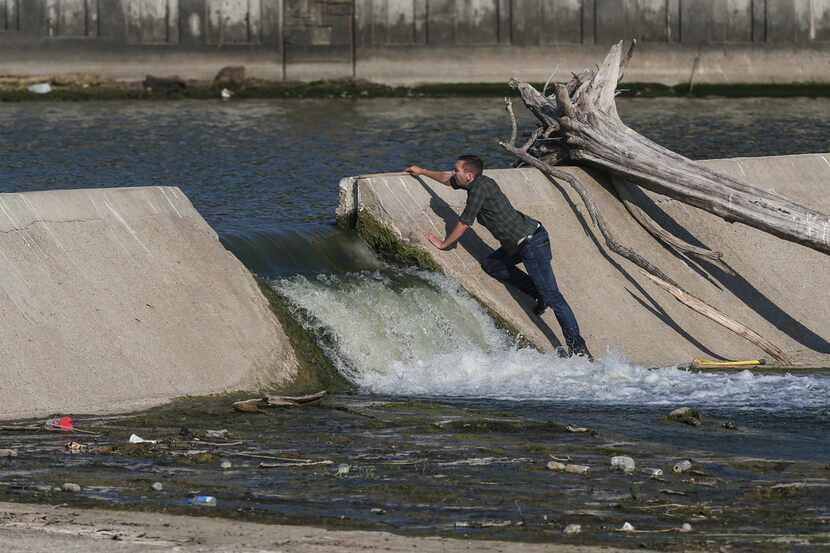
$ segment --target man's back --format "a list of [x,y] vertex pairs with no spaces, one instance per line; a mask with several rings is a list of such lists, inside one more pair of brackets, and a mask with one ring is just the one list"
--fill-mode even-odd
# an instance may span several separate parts
[[462,188],[466,190],[468,194],[467,204],[460,218],[461,222],[471,226],[476,219],[507,249],[515,251],[520,241],[533,233],[537,226],[537,222],[514,208],[493,178],[480,175],[465,188],[457,186],[453,181],[452,186],[457,189]]

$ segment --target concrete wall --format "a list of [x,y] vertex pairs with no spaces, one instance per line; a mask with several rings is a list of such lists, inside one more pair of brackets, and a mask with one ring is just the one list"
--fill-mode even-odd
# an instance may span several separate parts
[[[772,340],[802,365],[829,366],[830,351],[830,257],[741,225],[731,225],[707,213],[654,194],[642,197],[643,205],[661,225],[691,242],[722,252],[727,268],[674,254],[654,240],[631,218],[609,188],[608,176],[565,167],[586,185],[617,236],[675,278],[686,289]],[[756,358],[766,354],[718,325],[694,313],[643,277],[634,265],[608,250],[599,232],[592,227],[576,193],[554,185],[535,169],[488,170],[517,208],[543,222],[551,236],[555,272],[561,288],[575,312],[592,353],[603,356],[609,347],[622,352],[631,360],[649,367],[688,363],[695,357]],[[431,231],[443,237],[455,224],[467,198],[464,191],[455,191],[426,178],[422,182],[403,174],[381,174],[342,181],[341,216],[359,208],[383,222],[397,236],[430,252],[437,264],[544,350],[562,342],[561,330],[550,311],[541,320],[532,315],[532,300],[490,278],[480,269],[480,261],[498,245],[479,223],[466,233],[457,247],[443,253],[427,244],[423,234]],[[830,213],[830,154],[706,161],[706,165],[732,176],[785,195],[821,211]]]
[[117,78],[141,78],[146,71],[207,79],[225,64],[246,64],[252,75],[269,79],[304,79],[356,76],[391,83],[451,81],[502,81],[519,69],[527,79],[544,80],[557,63],[563,71],[580,68],[586,59],[593,64],[611,42],[638,37],[644,44],[645,57],[635,58],[632,79],[673,84],[686,81],[696,71],[696,82],[760,82],[829,81],[830,0],[95,0],[0,0],[0,73],[25,74],[90,71]]
[[0,194],[0,310],[0,360],[0,418],[23,417],[58,412],[114,412],[149,406],[177,396],[253,388],[288,382],[298,370],[286,337],[248,270],[221,245],[215,233],[178,188],[157,187]]

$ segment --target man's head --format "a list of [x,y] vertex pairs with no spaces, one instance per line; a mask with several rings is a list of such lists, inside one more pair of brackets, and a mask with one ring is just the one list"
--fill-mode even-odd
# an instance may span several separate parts
[[453,174],[459,186],[465,187],[482,174],[484,167],[483,161],[478,156],[472,155],[463,155],[458,158],[455,164]]

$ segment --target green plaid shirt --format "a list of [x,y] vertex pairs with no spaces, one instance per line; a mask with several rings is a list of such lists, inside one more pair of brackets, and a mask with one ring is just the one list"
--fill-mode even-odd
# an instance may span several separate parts
[[519,242],[533,234],[538,226],[538,222],[515,209],[494,180],[481,174],[465,188],[457,185],[454,176],[449,183],[455,189],[464,189],[468,195],[466,206],[459,220],[471,227],[476,219],[500,242],[502,247],[509,252],[516,252]]

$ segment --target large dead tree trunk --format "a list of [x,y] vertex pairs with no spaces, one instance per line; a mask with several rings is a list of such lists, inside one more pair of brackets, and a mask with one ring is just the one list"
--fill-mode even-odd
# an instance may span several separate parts
[[509,99],[506,104],[512,123],[511,140],[500,144],[525,164],[536,167],[551,179],[565,181],[578,193],[610,249],[639,266],[647,277],[695,312],[716,322],[759,347],[783,365],[792,364],[784,352],[767,339],[680,288],[674,280],[640,254],[622,244],[615,238],[584,185],[571,175],[552,167],[568,159],[579,161],[607,170],[614,176],[613,184],[621,200],[634,218],[656,238],[682,252],[719,261],[722,254],[688,244],[659,227],[633,201],[627,187],[639,186],[713,213],[730,222],[740,222],[788,240],[830,254],[830,217],[774,194],[713,171],[659,145],[630,129],[620,120],[615,103],[616,89],[636,42],[622,58],[622,42],[611,48],[602,66],[576,74],[570,82],[555,85],[553,94],[547,96],[547,85],[542,93],[526,83],[511,80],[511,85],[520,91],[523,102],[540,123],[523,146],[517,146],[518,122]]
[[830,253],[830,217],[778,195],[714,171],[659,145],[629,128],[620,120],[615,103],[616,90],[625,65],[633,51],[633,44],[626,57],[622,59],[622,42],[613,46],[599,69],[583,71],[566,84],[556,84],[554,94],[546,96],[527,83],[511,82],[519,90],[526,105],[543,125],[529,151],[534,153],[563,159],[562,150],[571,159],[604,169],[644,188],[710,212],[730,222],[739,222],[785,239],[825,253]]

